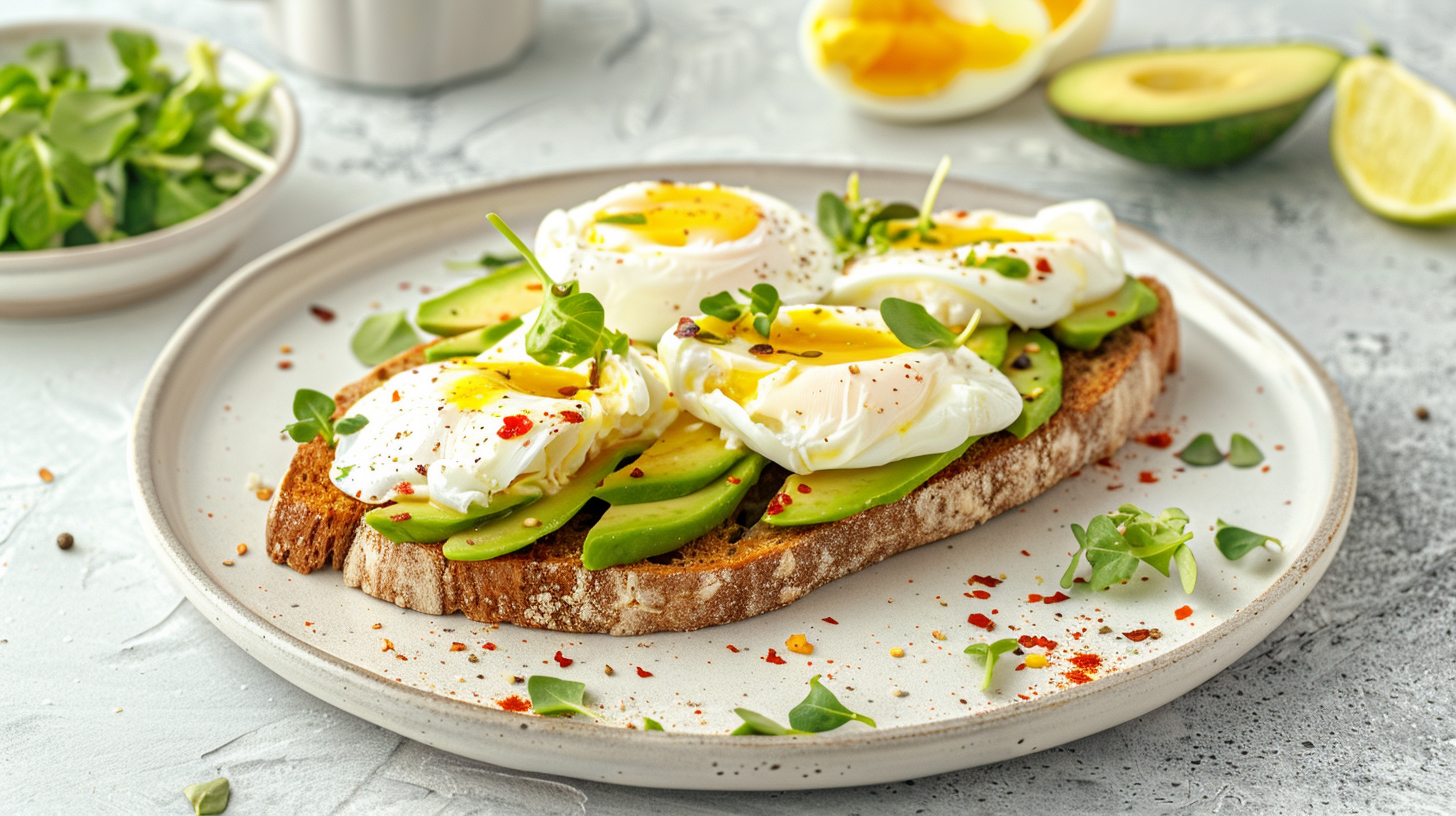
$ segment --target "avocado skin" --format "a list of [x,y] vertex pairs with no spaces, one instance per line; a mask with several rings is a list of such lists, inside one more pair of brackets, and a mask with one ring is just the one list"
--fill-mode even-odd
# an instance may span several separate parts
[[[721,428],[684,413],[635,461],[608,476],[593,495],[614,505],[633,504],[669,500],[696,492],[730,469],[749,453],[748,449],[729,450],[721,437]],[[686,430],[695,425],[702,426],[694,430]],[[633,478],[634,471],[642,474]]]
[[416,324],[422,329],[435,335],[451,337],[473,330],[498,324],[537,308],[543,300],[539,282],[529,267],[522,263],[500,268],[494,273],[434,298],[421,302],[416,312]]
[[1050,331],[1060,345],[1079,350],[1089,351],[1097,348],[1108,333],[1155,313],[1159,305],[1158,297],[1150,287],[1129,275],[1120,289],[1109,297],[1083,306],[1054,324]]
[[693,493],[661,501],[616,505],[607,511],[588,533],[583,545],[582,564],[586,570],[598,570],[613,566],[633,563],[670,552],[714,529],[735,512],[746,494],[757,482],[767,461],[764,457],[751,453],[746,455],[723,476]]
[[[364,519],[369,526],[388,539],[397,543],[428,543],[442,541],[458,532],[476,527],[486,520],[498,517],[535,501],[540,496],[533,494],[498,494],[487,508],[472,504],[466,514],[422,500],[403,500],[391,505],[373,508],[365,514]],[[391,517],[407,514],[410,518],[397,521]]]
[[[806,475],[791,475],[780,490],[792,500],[774,515],[765,514],[762,520],[773,526],[783,527],[832,522],[854,515],[870,508],[899,500],[957,459],[980,437],[973,437],[953,450],[937,454],[927,454],[872,467],[816,471]],[[808,487],[808,492],[801,489],[801,485]]]
[[1059,118],[1081,136],[1109,150],[1144,163],[1183,169],[1208,169],[1249,159],[1268,147],[1297,121],[1318,96],[1317,91],[1308,97],[1265,110],[1189,124],[1146,126],[1117,124],[1081,119],[1056,111]]
[[[485,560],[518,550],[559,528],[576,515],[591,498],[596,485],[615,469],[623,458],[640,453],[649,445],[645,442],[633,441],[603,452],[583,465],[567,484],[556,493],[534,502],[529,513],[511,513],[485,522],[470,529],[453,534],[446,540],[442,549],[445,559],[462,561]],[[532,528],[523,523],[528,516],[540,522]]]
[[[1005,430],[1013,434],[1019,439],[1024,439],[1047,421],[1062,404],[1062,368],[1058,346],[1041,331],[1014,330],[1009,333],[1007,357],[1000,369],[1023,396],[1023,411]],[[1023,354],[1030,363],[1026,368],[1017,368],[1016,363]],[[1029,344],[1037,346],[1035,351],[1027,349]],[[1042,390],[1035,396],[1030,396],[1038,390]]]
[[1000,325],[980,326],[974,331],[964,345],[994,367],[999,367],[1004,359],[1007,348],[1007,341],[1009,325]]
[[523,325],[521,318],[517,317],[496,325],[473,330],[446,339],[425,348],[425,357],[427,362],[435,362],[458,357],[475,357]]

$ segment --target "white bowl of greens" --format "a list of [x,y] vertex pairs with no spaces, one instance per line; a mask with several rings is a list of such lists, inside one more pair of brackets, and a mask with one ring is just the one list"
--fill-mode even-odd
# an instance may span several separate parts
[[67,21],[0,26],[0,317],[38,317],[78,313],[114,307],[158,294],[200,273],[221,259],[256,221],[295,157],[299,130],[295,102],[270,71],[248,57],[178,30],[110,21]]

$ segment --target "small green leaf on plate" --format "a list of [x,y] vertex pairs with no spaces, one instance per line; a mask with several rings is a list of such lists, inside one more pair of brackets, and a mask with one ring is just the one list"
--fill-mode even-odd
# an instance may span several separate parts
[[646,731],[665,731],[664,730],[660,723],[648,717],[643,717],[643,730]]
[[744,708],[735,708],[734,712],[743,720],[743,724],[733,731],[731,735],[758,735],[777,736],[801,734],[809,733],[790,728],[786,728],[766,716]]
[[527,679],[527,689],[533,712],[542,715],[556,715],[572,713],[579,713],[599,720],[598,715],[583,706],[585,685],[579,682],[569,681],[542,675],[534,675]]
[[1216,465],[1223,461],[1223,455],[1218,449],[1211,435],[1207,433],[1201,433],[1177,455],[1187,464],[1200,467]]
[[1257,446],[1245,436],[1237,433],[1232,435],[1228,457],[1229,463],[1236,467],[1245,468],[1257,466],[1264,461],[1264,456]]
[[230,791],[229,781],[225,778],[220,777],[209,782],[192,785],[185,788],[183,792],[185,796],[193,806],[196,816],[210,816],[223,813],[227,808]]
[[1001,654],[1016,649],[1018,644],[1015,639],[1005,638],[988,644],[983,642],[970,645],[965,649],[964,653],[983,660],[985,665],[983,680],[981,687],[982,691],[989,688],[993,678],[994,668]]
[[711,316],[728,323],[736,322],[748,309],[748,305],[738,301],[729,291],[724,291],[717,294],[703,298],[700,302],[699,307],[703,314]]
[[809,681],[811,689],[807,697],[790,711],[789,720],[791,728],[808,733],[816,733],[833,730],[852,720],[861,722],[871,727],[877,727],[873,719],[851,711],[838,701],[834,694],[819,682],[820,675],[816,675]]
[[1216,529],[1215,543],[1220,552],[1229,560],[1238,560],[1252,550],[1271,543],[1282,548],[1282,543],[1277,539],[1237,527],[1231,526],[1219,518]]
[[351,341],[351,350],[360,362],[369,366],[377,365],[421,342],[419,336],[409,323],[403,310],[369,316],[357,328]]

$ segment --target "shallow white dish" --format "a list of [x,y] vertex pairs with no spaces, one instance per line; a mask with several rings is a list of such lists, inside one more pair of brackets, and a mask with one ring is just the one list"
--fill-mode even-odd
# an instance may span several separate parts
[[[299,117],[292,95],[280,82],[272,91],[265,115],[277,133],[271,154],[278,166],[254,179],[245,189],[210,211],[169,228],[111,243],[34,251],[0,253],[0,317],[25,318],[76,314],[116,307],[163,293],[208,269],[230,251],[258,219],[293,162],[299,138]],[[162,59],[178,74],[185,72],[185,48],[199,36],[174,29],[129,21],[85,20],[26,23],[0,27],[0,65],[18,59],[28,44],[41,39],[65,39],[73,61],[87,67],[95,84],[110,85],[120,80],[121,70],[107,37],[113,27],[145,31],[156,39]],[[244,87],[271,72],[244,54],[226,48],[219,59],[219,73],[227,87]]]
[[[1031,753],[1116,725],[1172,700],[1231,664],[1289,615],[1327,568],[1346,529],[1355,487],[1355,440],[1348,414],[1332,382],[1292,340],[1208,273],[1142,231],[1124,229],[1130,269],[1157,276],[1174,292],[1183,330],[1182,370],[1171,378],[1148,429],[1175,431],[1172,449],[1130,443],[1106,465],[1093,465],[1036,500],[969,532],[907,552],[821,589],[783,609],[729,626],[627,639],[492,626],[405,611],[346,587],[337,571],[301,576],[268,561],[261,542],[266,505],[244,488],[249,472],[276,481],[295,448],[279,436],[295,388],[334,389],[365,371],[347,351],[352,325],[376,308],[397,309],[461,281],[441,264],[503,246],[483,219],[492,210],[529,231],[547,210],[585,200],[625,180],[668,178],[750,185],[809,210],[820,190],[841,188],[847,168],[764,164],[639,166],[550,176],[460,191],[357,215],[298,240],[236,273],[199,306],[164,349],[147,383],[132,433],[131,468],[136,504],[162,560],[183,591],[223,632],[275,672],[326,701],[418,741],[512,768],[644,786],[764,790],[857,785],[928,775]],[[1131,583],[1093,596],[1077,588],[1060,604],[1030,603],[1029,594],[1054,595],[1074,542],[1066,527],[1124,502],[1157,510],[1176,504],[1192,516],[1200,575],[1192,597],[1145,567]],[[782,719],[818,672],[846,705],[879,721],[876,731],[856,724],[810,738],[729,738],[738,705]],[[502,675],[548,674],[581,681],[609,725],[662,721],[666,734],[506,712],[496,702],[526,691]],[[1249,435],[1267,455],[1268,471],[1221,466],[1180,472],[1172,453],[1201,431]],[[960,652],[968,643],[1010,635],[1056,640],[1048,668],[1015,670],[1019,658],[1007,654],[988,693],[979,691],[980,667]],[[990,206],[1026,213],[1046,203],[1031,195],[950,179],[939,199],[947,206]],[[1286,547],[1227,562],[1216,552],[1209,530],[1217,517],[1281,538]],[[916,200],[924,187],[925,173],[862,171],[864,189],[886,199]],[[784,640],[802,632],[818,647],[811,657],[787,652]],[[998,623],[989,636],[966,620],[976,612]],[[1160,628],[1162,637],[1132,642],[1118,633]],[[1077,653],[1102,665],[1073,680]],[[1006,576],[997,588],[967,584],[971,575]],[[315,303],[338,313],[327,324],[309,313]],[[564,669],[552,660],[558,650],[576,662]],[[1194,613],[1180,622],[1173,612],[1186,604]],[[766,662],[772,647],[787,663]]]

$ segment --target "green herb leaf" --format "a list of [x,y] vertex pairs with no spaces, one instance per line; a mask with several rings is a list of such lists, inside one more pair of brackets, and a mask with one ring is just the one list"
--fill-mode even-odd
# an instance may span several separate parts
[[1229,560],[1238,560],[1251,551],[1271,543],[1282,548],[1282,543],[1277,539],[1230,525],[1219,518],[1216,526],[1215,543],[1220,552]]
[[1181,585],[1186,594],[1192,594],[1195,587],[1197,575],[1197,567],[1192,550],[1187,544],[1181,544],[1174,552],[1174,559],[1177,563]]
[[367,318],[358,326],[351,340],[351,349],[356,358],[366,366],[375,366],[420,343],[420,337],[408,321],[403,311],[376,314]]
[[638,225],[644,225],[648,222],[645,213],[622,213],[620,214],[598,216],[594,223],[603,224]]
[[445,264],[448,269],[468,269],[480,267],[494,273],[508,267],[513,267],[525,262],[521,256],[497,255],[488,252],[471,261],[449,261]]
[[766,338],[770,337],[772,325],[776,318],[782,304],[776,288],[766,283],[760,283],[755,285],[749,290],[740,289],[740,293],[747,297],[749,309],[755,315],[754,324],[755,330],[761,335]]
[[658,722],[648,717],[643,717],[643,731],[664,731],[662,725]]
[[748,311],[748,305],[738,301],[730,292],[724,291],[714,295],[703,298],[700,302],[699,307],[703,314],[709,315],[725,322],[734,323]]
[[546,716],[577,713],[596,719],[601,719],[597,714],[583,706],[585,684],[541,675],[534,675],[527,679],[527,689],[533,712]]
[[336,408],[335,400],[326,394],[309,389],[300,389],[296,392],[292,407],[293,415],[298,421],[285,427],[285,431],[296,443],[306,443],[319,436],[323,436],[327,444],[332,446],[334,442],[334,431],[331,417]]
[[820,194],[817,205],[817,219],[820,229],[833,243],[838,254],[847,255],[858,253],[872,244],[878,249],[883,249],[892,241],[886,232],[889,221],[918,218],[919,210],[912,205],[904,203],[883,204],[875,199],[860,200],[857,174],[851,174],[848,184],[848,193],[842,197],[830,191]]
[[834,694],[819,682],[820,675],[815,675],[809,682],[811,689],[807,697],[789,712],[789,722],[792,729],[809,733],[818,733],[834,730],[852,720],[861,722],[873,728],[877,726],[871,718],[851,711],[838,701]]
[[121,63],[128,73],[128,81],[131,86],[138,89],[150,89],[165,86],[167,81],[165,69],[158,71],[154,70],[154,63],[159,53],[155,40],[145,32],[122,29],[113,29],[109,34],[109,38]]
[[957,336],[950,330],[929,314],[922,305],[907,300],[891,297],[883,300],[879,308],[881,316],[889,329],[903,345],[917,349],[932,346],[952,348],[956,345]]
[[1170,565],[1176,557],[1180,572],[1180,580],[1186,592],[1191,593],[1196,579],[1196,567],[1191,549],[1185,545],[1194,535],[1184,531],[1189,518],[1178,508],[1169,508],[1156,517],[1131,504],[1124,504],[1114,515],[1094,517],[1086,529],[1076,524],[1070,525],[1079,547],[1060,582],[1063,588],[1072,588],[1080,559],[1085,555],[1093,570],[1087,582],[1088,589],[1101,590],[1130,579],[1140,563],[1148,564],[1165,576],[1170,575]]
[[919,210],[919,221],[916,228],[922,233],[922,240],[929,236],[925,234],[929,232],[935,227],[932,220],[932,213],[935,201],[952,164],[948,155],[942,157],[928,187]]
[[91,165],[105,163],[113,157],[137,128],[139,120],[135,109],[153,97],[150,91],[140,91],[123,96],[116,96],[111,91],[88,89],[62,90],[51,105],[49,135],[54,144],[73,153],[83,161]]
[[24,64],[38,77],[52,81],[59,80],[69,66],[69,61],[67,47],[64,41],[59,39],[33,41],[27,48],[24,55]]
[[1207,433],[1201,433],[1177,455],[1187,464],[1200,467],[1216,465],[1222,462],[1224,458],[1222,453],[1218,449],[1211,435]]
[[223,813],[228,805],[230,790],[229,782],[226,778],[220,777],[209,782],[192,785],[185,788],[183,792],[185,796],[194,808],[195,816],[212,816]]
[[830,191],[826,191],[820,194],[817,204],[817,221],[822,232],[836,245],[853,240],[854,218],[849,207],[840,196]]
[[1257,446],[1246,437],[1235,432],[1231,438],[1230,450],[1228,456],[1229,463],[1235,467],[1244,468],[1257,466],[1264,461],[1264,456]]
[[743,708],[735,708],[733,712],[745,722],[733,731],[731,735],[759,735],[776,736],[805,734],[810,733],[785,727],[762,714]]
[[871,224],[894,220],[907,220],[919,218],[919,211],[915,206],[901,202],[894,202],[883,206],[868,215],[867,222]]
[[1004,277],[1011,279],[1023,279],[1028,277],[1030,273],[1030,265],[1025,261],[1016,257],[1001,255],[992,255],[978,261],[973,251],[966,258],[965,266],[992,270]]
[[348,466],[341,466],[338,473],[335,477],[335,479],[341,480],[347,477],[354,467],[352,464]]
[[227,199],[226,195],[214,189],[207,180],[199,177],[181,181],[171,178],[164,179],[159,188],[156,202],[155,221],[157,228],[165,228],[186,221],[212,209]]
[[51,245],[55,237],[80,220],[81,212],[76,208],[68,206],[57,185],[55,166],[59,160],[53,147],[37,133],[32,133],[8,146],[0,157],[0,191],[15,203],[10,219],[10,231],[25,250],[43,249]]
[[336,433],[340,435],[350,435],[356,433],[366,427],[369,421],[366,417],[360,414],[346,417],[336,422],[334,428]]
[[1007,638],[988,643],[978,643],[970,645],[965,649],[964,653],[983,660],[985,665],[983,680],[980,689],[985,690],[991,685],[995,666],[1001,654],[1015,650],[1019,644],[1015,639]]

